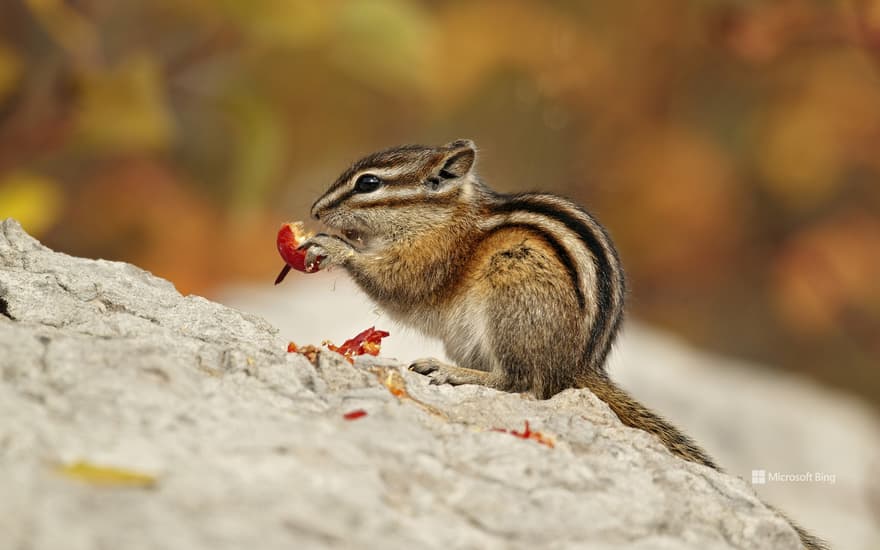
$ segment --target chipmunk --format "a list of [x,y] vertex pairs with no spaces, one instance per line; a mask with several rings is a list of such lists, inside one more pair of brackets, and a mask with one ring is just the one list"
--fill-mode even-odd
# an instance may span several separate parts
[[[439,147],[408,145],[377,152],[352,164],[312,206],[311,215],[342,235],[318,234],[302,243],[308,265],[322,258],[321,267],[343,266],[360,287],[393,319],[443,341],[447,354],[457,365],[444,364],[432,358],[414,361],[409,369],[430,377],[433,384],[479,384],[511,392],[530,392],[543,400],[567,388],[587,388],[610,407],[625,425],[652,433],[676,456],[719,470],[718,466],[691,439],[611,382],[604,364],[623,319],[626,284],[619,257],[606,230],[588,212],[567,199],[547,193],[500,194],[489,188],[475,173],[477,153],[472,140],[458,140]],[[821,549],[823,544],[794,524],[806,548]]]

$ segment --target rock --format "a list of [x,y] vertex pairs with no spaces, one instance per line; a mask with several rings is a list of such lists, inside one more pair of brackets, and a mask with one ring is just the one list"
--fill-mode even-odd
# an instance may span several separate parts
[[[836,548],[871,550],[880,547],[880,426],[876,411],[853,396],[824,387],[796,375],[773,370],[772,366],[731,359],[699,350],[667,334],[629,319],[608,363],[612,376],[644,404],[666,417],[703,446],[727,472],[751,482],[753,469],[771,474],[814,475],[811,481],[772,480],[753,486],[763,501],[775,506]],[[319,342],[324,338],[343,338],[373,324],[392,333],[383,345],[383,355],[408,361],[425,356],[444,357],[441,346],[383,318],[343,271],[336,270],[305,276],[294,274],[283,286],[273,287],[268,279],[265,285],[241,285],[224,288],[214,296],[224,304],[257,313],[270,321],[284,337],[302,343]]]
[[[180,296],[169,283],[127,264],[74,258],[48,250],[7,219],[0,227],[0,368],[0,531],[8,548],[212,548],[459,548],[796,549],[798,537],[781,516],[764,505],[745,481],[673,457],[650,435],[624,427],[603,403],[586,391],[569,390],[545,401],[473,386],[433,386],[389,359],[362,359],[353,367],[336,354],[322,353],[315,367],[298,354],[289,354],[277,331],[261,319],[194,296]],[[492,429],[523,430],[525,421],[555,442],[553,447]],[[401,379],[410,397],[393,395],[384,382]],[[343,414],[361,408],[367,415],[348,421]]]

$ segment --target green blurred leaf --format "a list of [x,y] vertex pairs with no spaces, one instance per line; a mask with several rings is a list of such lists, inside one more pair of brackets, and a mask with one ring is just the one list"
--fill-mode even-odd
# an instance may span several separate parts
[[277,176],[279,167],[283,158],[283,141],[284,135],[280,120],[271,103],[266,100],[265,96],[242,89],[228,101],[228,105],[236,146],[237,155],[233,159],[228,181],[230,188],[230,205],[240,212],[257,209],[264,204],[265,199]]

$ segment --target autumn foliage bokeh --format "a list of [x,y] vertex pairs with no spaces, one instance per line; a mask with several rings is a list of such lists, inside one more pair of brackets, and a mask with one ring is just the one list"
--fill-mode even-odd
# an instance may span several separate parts
[[273,238],[280,221],[305,218],[309,204],[350,161],[371,150],[406,142],[440,143],[464,136],[481,147],[480,173],[499,191],[538,189],[564,193],[587,205],[611,229],[631,278],[631,314],[676,331],[705,346],[809,373],[813,378],[880,399],[880,1],[781,0],[777,1],[671,0],[665,2],[313,0],[207,1],[3,0],[0,21],[0,217],[14,216],[49,246],[73,254],[130,261],[173,281],[181,291],[206,293],[226,282],[248,280],[270,285],[279,265]]

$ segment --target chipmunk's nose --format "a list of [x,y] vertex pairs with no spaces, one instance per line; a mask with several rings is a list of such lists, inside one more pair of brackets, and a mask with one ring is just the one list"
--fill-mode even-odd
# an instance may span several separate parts
[[332,213],[334,209],[334,203],[327,196],[322,196],[313,203],[310,210],[310,213],[313,219],[320,220],[327,217],[327,215]]

